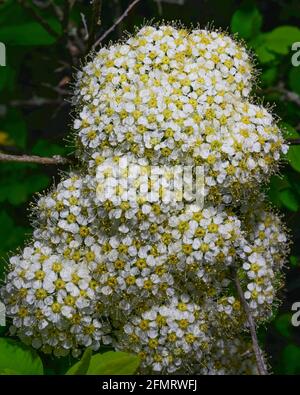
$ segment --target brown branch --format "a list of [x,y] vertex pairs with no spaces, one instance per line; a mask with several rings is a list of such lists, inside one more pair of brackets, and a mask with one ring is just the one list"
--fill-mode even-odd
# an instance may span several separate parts
[[257,365],[258,371],[260,375],[268,375],[268,373],[262,353],[259,346],[256,332],[256,328],[254,320],[249,306],[244,296],[244,293],[237,275],[235,278],[235,282],[238,294],[240,299],[248,321],[252,340],[253,349],[255,354]]
[[102,0],[94,0],[93,2],[92,13],[92,17],[90,29],[89,34],[87,49],[90,50],[92,47],[95,40],[97,26],[100,26],[101,22],[100,17],[102,5]]
[[[114,22],[120,17],[122,13],[122,9],[120,5],[120,0],[114,0],[113,3],[113,7],[115,16],[113,22]],[[123,30],[122,22],[121,22],[117,25],[116,29],[118,38],[120,38]]]
[[100,37],[94,44],[92,48],[94,49],[113,31],[114,31],[117,26],[127,17],[129,13],[141,0],[134,0],[123,13],[114,23],[107,31],[103,33]]
[[289,138],[291,139],[287,139],[287,142],[291,145],[300,145],[300,138]]
[[58,86],[52,86],[51,84],[47,83],[42,83],[41,85],[44,87],[49,89],[59,94],[59,95],[66,96],[72,96],[73,94],[73,93],[65,89],[61,88]]
[[52,9],[55,14],[59,20],[60,21],[64,20],[63,19],[63,12],[61,8],[57,5],[55,4],[54,0],[50,0],[49,3],[49,5]]
[[8,154],[0,153],[0,162],[12,162],[29,163],[33,163],[47,165],[52,165],[67,164],[71,162],[69,159],[56,155],[52,157],[43,157],[32,155],[34,156],[28,155],[12,155]]
[[80,14],[81,18],[84,31],[84,35],[83,39],[86,40],[88,39],[89,35],[89,34],[86,18],[84,13],[83,15],[82,11]]
[[278,93],[281,94],[281,98],[282,100],[286,100],[300,107],[300,95],[295,92],[287,90],[284,85],[281,81],[277,86],[268,88],[261,91],[261,93],[266,94]]
[[284,99],[289,101],[295,104],[300,107],[300,96],[296,93],[288,90],[282,86],[278,86],[277,89],[278,92],[282,94],[283,98]]
[[19,4],[28,11],[37,22],[39,22],[48,33],[57,39],[58,38],[61,36],[54,30],[52,28],[44,18],[40,15],[36,11],[27,1],[23,0],[19,0]]
[[65,0],[64,5],[63,15],[62,20],[62,26],[63,32],[65,36],[68,36],[69,18],[70,13],[71,9],[71,5],[70,0]]
[[38,107],[48,105],[56,105],[67,104],[67,102],[65,102],[61,99],[49,99],[36,96],[32,98],[27,100],[13,100],[8,103],[10,106],[15,107],[23,107],[21,106],[28,107]]

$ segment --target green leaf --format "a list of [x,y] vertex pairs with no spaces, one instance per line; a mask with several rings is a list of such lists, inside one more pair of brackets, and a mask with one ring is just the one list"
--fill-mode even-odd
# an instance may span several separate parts
[[291,257],[290,255],[290,263],[292,267],[298,267],[299,263],[299,258],[296,256],[292,255]]
[[[18,226],[14,223],[13,219],[4,211],[0,211],[0,238],[1,242],[0,247],[0,254],[7,252],[21,244],[24,240],[26,233],[29,232],[29,229],[24,227]],[[1,261],[0,266],[0,278],[3,270],[3,265]]]
[[[296,145],[290,145],[286,158],[288,159],[289,163],[293,169],[299,172],[300,172],[300,146]],[[292,126],[287,123],[281,122],[280,126],[283,132],[283,134],[285,138],[299,138],[299,134]]]
[[43,375],[43,367],[41,359],[35,351],[21,343],[7,338],[0,338],[0,369],[3,373],[4,370],[24,375]]
[[293,145],[289,147],[289,149],[287,155],[288,160],[293,169],[297,170],[296,171],[300,172],[300,146],[293,146]]
[[285,207],[291,211],[296,212],[299,210],[299,203],[296,195],[291,188],[286,188],[279,192],[279,194],[280,200]]
[[290,51],[291,47],[294,42],[300,41],[300,28],[293,26],[280,26],[269,32],[258,34],[255,38],[251,40],[250,44],[254,49],[261,63],[265,64],[276,60],[276,54],[283,55],[287,55]]
[[26,144],[26,140],[27,130],[26,124],[23,119],[21,112],[16,109],[12,108],[11,107],[5,118],[2,124],[2,130],[7,133],[14,142],[16,146],[24,149]]
[[297,93],[300,94],[300,67],[292,67],[289,74],[289,85],[292,90]]
[[90,363],[92,355],[92,350],[89,348],[87,348],[84,353],[80,361],[73,365],[66,373],[66,375],[84,375],[87,373]]
[[262,23],[262,15],[256,7],[251,6],[247,6],[237,10],[233,15],[231,22],[231,29],[233,33],[237,33],[243,38],[247,39],[251,38],[255,36],[259,33]]
[[63,155],[66,153],[66,149],[63,147],[56,144],[51,143],[47,140],[40,139],[34,146],[32,149],[32,154],[37,155],[44,156]]
[[285,138],[299,137],[299,135],[298,133],[292,125],[286,122],[280,122],[279,125],[280,129],[281,128]]
[[94,355],[91,359],[89,368],[86,375],[130,375],[135,373],[139,366],[140,362],[139,357],[123,352],[115,352],[111,351],[103,354],[98,354]]
[[290,344],[284,348],[282,355],[282,367],[284,371],[285,374],[299,374],[300,372],[300,347],[297,346],[293,344]]
[[14,86],[15,78],[15,71],[8,65],[7,65],[3,67],[0,67],[0,91],[4,90],[6,88],[10,91],[12,91]]
[[269,50],[279,54],[286,55],[289,53],[291,45],[295,42],[300,41],[300,28],[293,26],[280,26],[268,33],[265,33],[265,40],[266,40],[265,44],[268,49]]
[[12,174],[11,178],[7,178],[6,183],[4,184],[0,184],[0,202],[7,201],[13,205],[19,205],[26,202],[30,196],[34,193],[44,189],[49,185],[49,177],[46,175],[41,173],[33,174],[29,174],[21,170],[19,174]]
[[276,318],[274,325],[278,332],[284,337],[290,338],[292,330],[291,323],[291,313],[285,313]]
[[267,87],[272,86],[275,82],[277,78],[278,73],[278,69],[276,67],[272,67],[263,71],[261,75],[261,79],[263,86]]
[[272,176],[269,184],[269,188],[267,190],[268,195],[271,202],[275,205],[280,208],[282,207],[282,203],[280,197],[280,191],[281,191],[285,188],[290,187],[289,181],[288,181],[287,177]]
[[271,52],[270,52],[266,46],[266,34],[262,33],[263,34],[260,34],[250,41],[250,46],[254,49],[257,56],[259,60],[262,64],[270,63],[276,59],[276,56]]
[[19,375],[19,373],[12,369],[7,368],[5,369],[0,369],[0,375]]
[[0,24],[1,26],[8,25],[13,25],[25,22],[26,21],[30,20],[31,17],[30,14],[24,12],[24,10],[16,0],[7,0],[0,3]]
[[[25,46],[50,45],[56,42],[56,38],[52,35],[47,32],[42,25],[37,22],[28,22],[23,24],[4,26],[0,27],[0,41],[7,45],[14,46],[12,45]],[[46,21],[49,25],[56,33],[61,34],[61,27],[58,21],[54,19],[47,19]]]

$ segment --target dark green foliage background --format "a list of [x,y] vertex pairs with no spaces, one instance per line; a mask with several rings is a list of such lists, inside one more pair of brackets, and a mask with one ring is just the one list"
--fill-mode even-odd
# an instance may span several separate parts
[[[73,152],[72,144],[67,138],[72,120],[70,114],[71,106],[64,96],[52,89],[62,81],[71,81],[75,70],[74,61],[66,47],[65,37],[59,22],[50,8],[42,8],[38,10],[60,37],[57,41],[15,0],[0,1],[0,41],[7,46],[7,67],[0,67],[0,151],[17,154],[24,153],[48,156],[56,154],[65,155]],[[239,35],[253,51],[259,71],[258,84],[255,93],[264,104],[269,103],[273,105],[273,112],[278,115],[288,137],[300,137],[300,75],[300,66],[294,68],[291,62],[292,52],[291,47],[294,42],[300,42],[300,0],[285,1],[281,0],[244,1],[228,0],[185,0],[184,5],[174,4],[177,0],[142,0],[129,15],[105,41],[118,39],[124,30],[132,32],[135,25],[141,26],[145,20],[179,20],[188,26],[199,23],[202,28],[209,24]],[[275,373],[288,374],[300,374],[300,327],[296,328],[291,325],[291,305],[300,299],[300,145],[290,148],[286,163],[282,168],[282,177],[273,177],[267,191],[271,201],[284,215],[292,236],[293,244],[290,263],[286,269],[287,279],[285,288],[281,290],[282,304],[270,323],[259,331],[260,340],[269,356],[269,361]],[[24,241],[30,237],[31,231],[28,210],[37,192],[41,192],[59,178],[60,170],[56,167],[28,164],[0,163],[0,275],[3,279],[4,264],[11,252],[24,245]],[[117,15],[129,5],[130,0],[103,0],[101,25],[98,29],[99,35],[110,27]],[[80,12],[85,15],[87,22],[91,21],[91,8],[90,1],[77,0],[71,14],[71,24],[83,27]],[[42,356],[46,374],[64,373],[72,361],[68,358],[59,360]],[[79,67],[80,58],[85,59],[82,53],[75,60],[75,67]],[[0,336],[7,336],[7,328],[0,328]],[[63,5],[64,1],[56,0],[56,5]],[[45,104],[39,102],[41,97]]]

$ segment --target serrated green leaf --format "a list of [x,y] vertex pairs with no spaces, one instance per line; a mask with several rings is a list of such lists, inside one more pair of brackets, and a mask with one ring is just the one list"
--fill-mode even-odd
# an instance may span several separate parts
[[130,375],[135,373],[139,366],[140,362],[139,357],[123,352],[115,352],[111,351],[103,354],[98,354],[94,355],[91,359],[89,368],[86,375]]
[[233,15],[231,22],[231,29],[233,33],[237,33],[243,38],[247,39],[251,38],[255,36],[259,33],[262,23],[262,15],[256,7],[251,6],[247,6],[237,10]]
[[92,356],[92,350],[89,348],[87,348],[84,353],[80,361],[73,365],[66,373],[66,375],[83,375],[87,374],[87,373],[90,363]]
[[32,349],[17,341],[11,339],[5,338],[0,338],[0,370],[4,370],[14,372],[18,374],[27,375],[43,375],[43,367],[42,362],[40,358],[36,352]]

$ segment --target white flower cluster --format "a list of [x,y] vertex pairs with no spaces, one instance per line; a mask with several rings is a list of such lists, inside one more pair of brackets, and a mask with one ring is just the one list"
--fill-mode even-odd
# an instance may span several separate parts
[[[223,33],[204,30],[190,31],[169,26],[163,26],[158,28],[147,26],[125,42],[108,48],[102,48],[78,75],[76,94],[80,109],[74,124],[83,159],[96,155],[106,148],[148,159],[151,164],[181,164],[202,165],[205,169],[207,198],[217,202],[228,192],[237,196],[246,188],[263,181],[275,170],[281,152],[286,152],[287,148],[271,114],[263,107],[249,102],[247,98],[250,92],[253,72],[249,57],[244,48]],[[96,164],[98,156],[93,156]]]
[[154,306],[140,315],[132,317],[124,327],[124,332],[119,341],[117,348],[137,353],[140,357],[145,368],[150,367],[155,371],[171,373],[177,372],[192,372],[191,368],[199,364],[203,366],[207,357],[211,352],[218,330],[227,318],[228,324],[232,319],[232,309],[239,309],[239,305],[233,297],[229,298],[224,298],[219,303],[211,299],[200,305],[191,302],[189,296],[183,294],[178,297],[171,298],[168,303]]
[[252,351],[252,344],[241,338],[234,338],[227,340],[219,339],[214,343],[210,353],[210,357],[202,367],[198,365],[196,368],[197,373],[203,375],[242,375],[240,374],[254,375],[258,374],[254,355]]
[[62,258],[61,254],[53,254],[52,249],[36,241],[33,247],[26,247],[21,255],[10,258],[10,270],[7,276],[7,284],[3,293],[7,308],[7,315],[14,318],[10,333],[16,334],[26,343],[30,344],[35,348],[40,348],[47,353],[54,351],[54,355],[61,356],[66,355],[72,350],[74,355],[80,355],[79,346],[99,348],[101,344],[110,342],[111,327],[108,320],[103,313],[103,306],[95,297],[96,284],[91,277],[88,266],[84,263],[77,263],[72,260]]
[[[247,320],[235,288],[234,276],[238,276],[246,298],[257,322],[265,321],[269,316],[282,280],[281,271],[288,249],[286,232],[279,217],[265,207],[258,188],[278,167],[280,156],[287,148],[271,114],[265,109],[249,101],[253,72],[249,57],[244,48],[223,33],[204,30],[189,31],[170,26],[152,27],[146,26],[124,42],[100,50],[79,73],[75,93],[78,111],[74,126],[81,170],[72,172],[47,194],[40,197],[33,211],[34,234],[30,245],[10,260],[6,281],[0,292],[11,321],[11,333],[37,349],[60,356],[72,352],[76,357],[85,346],[98,350],[102,344],[110,344],[116,349],[138,353],[142,360],[141,369],[145,372],[169,372],[211,374],[254,373],[255,369],[250,345],[243,340]],[[185,197],[168,201],[163,199],[168,192],[168,170],[174,166],[202,166],[205,176],[204,207],[188,203]],[[146,184],[153,196],[155,186],[148,176],[153,165],[165,169],[165,180],[155,192],[155,199],[151,200],[144,193],[132,198],[127,187],[143,188]],[[127,174],[125,159],[139,166],[140,173]],[[121,171],[121,180],[116,177],[116,168]],[[107,176],[111,181],[105,190]],[[139,178],[145,176],[144,184]]]
[[249,204],[244,210],[246,215],[245,222],[247,229],[249,244],[244,248],[244,252],[241,255],[243,265],[239,272],[242,278],[246,274],[247,289],[245,295],[250,307],[253,311],[253,315],[259,320],[271,316],[277,290],[282,287],[283,281],[283,275],[281,271],[286,259],[289,250],[288,245],[287,233],[278,216],[271,212],[266,211],[259,200],[255,205]]

